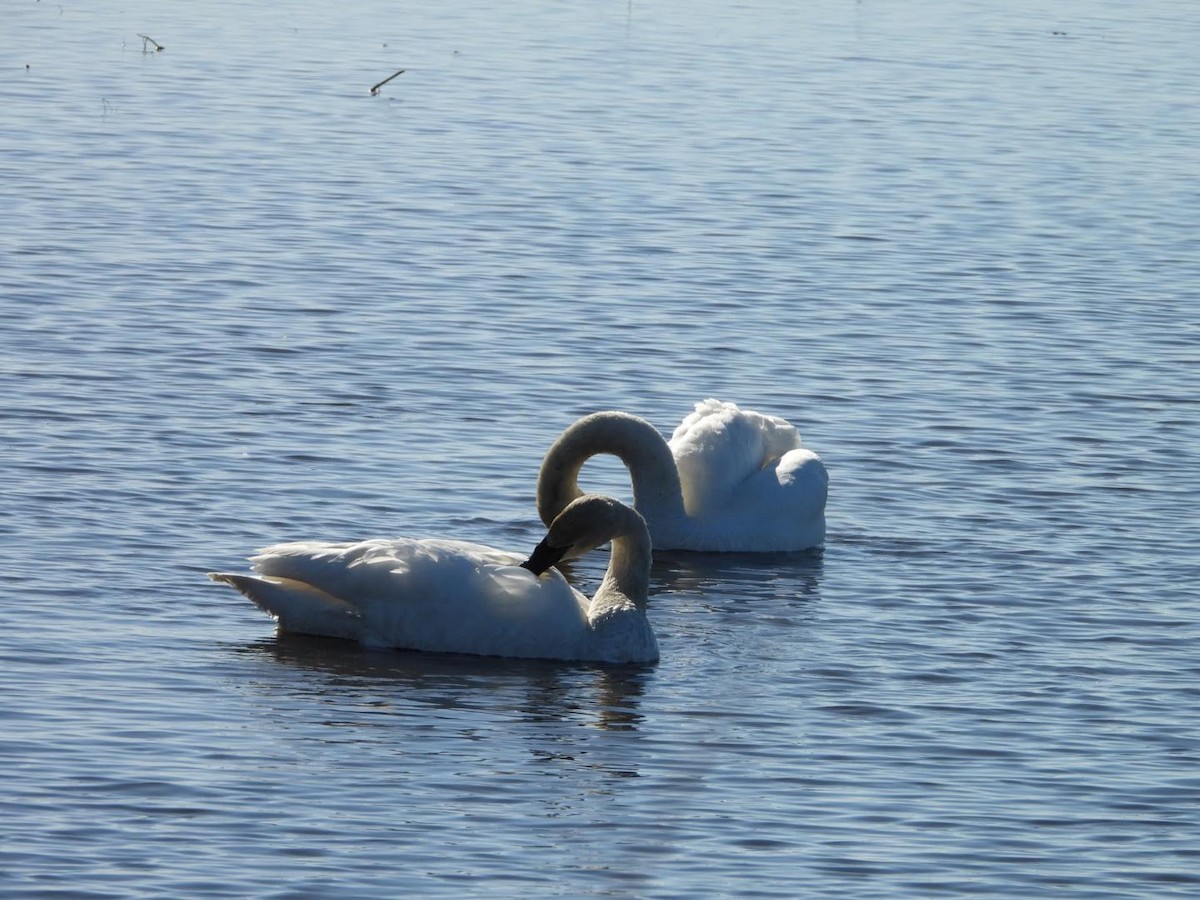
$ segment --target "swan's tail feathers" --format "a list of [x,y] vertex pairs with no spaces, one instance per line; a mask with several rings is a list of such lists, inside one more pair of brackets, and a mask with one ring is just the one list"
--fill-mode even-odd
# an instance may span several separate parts
[[281,628],[290,632],[354,639],[359,636],[362,626],[361,616],[351,605],[311,585],[293,579],[213,572],[208,574],[211,580],[232,586],[251,600],[261,609],[276,618]]

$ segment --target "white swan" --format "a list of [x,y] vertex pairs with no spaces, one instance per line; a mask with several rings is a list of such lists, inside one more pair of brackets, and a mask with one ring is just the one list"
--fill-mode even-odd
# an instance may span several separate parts
[[544,457],[537,483],[537,508],[543,522],[549,522],[581,493],[577,479],[585,460],[598,453],[616,454],[631,473],[634,504],[647,522],[655,549],[761,552],[792,551],[820,547],[824,540],[828,474],[818,455],[800,446],[798,430],[782,419],[742,409],[710,398],[695,405],[695,409],[676,429],[669,444],[647,420],[616,411],[594,413],[577,421],[564,431]]
[[[398,539],[344,543],[296,542],[267,547],[252,558],[255,574],[208,573],[213,580],[231,585],[277,619],[281,630],[351,639],[370,646],[509,657],[647,663],[659,660],[657,641],[646,616],[652,545],[643,519],[635,510],[611,498],[588,494],[569,504],[552,522],[544,539],[523,564],[520,556],[481,545],[458,541]],[[571,587],[553,565],[567,555],[580,555],[611,540],[613,549],[605,577],[591,600]]]

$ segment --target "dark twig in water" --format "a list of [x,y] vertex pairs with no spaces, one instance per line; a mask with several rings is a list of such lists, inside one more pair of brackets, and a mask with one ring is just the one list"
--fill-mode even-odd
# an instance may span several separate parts
[[136,35],[143,39],[143,51],[148,52],[148,44],[153,44],[155,52],[161,51],[165,48],[152,38],[147,35],[141,34]]
[[370,88],[370,94],[374,95],[378,94],[380,88],[407,70],[403,69],[400,69],[392,75],[376,84]]

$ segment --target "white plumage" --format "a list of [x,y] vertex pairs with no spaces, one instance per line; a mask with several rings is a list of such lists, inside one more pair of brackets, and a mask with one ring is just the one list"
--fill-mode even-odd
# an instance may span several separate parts
[[649,422],[625,413],[610,411],[588,415],[568,427],[548,451],[539,474],[537,497],[539,513],[546,523],[582,492],[577,484],[580,471],[587,458],[600,453],[616,454],[630,470],[635,506],[648,522],[654,548],[708,551],[790,551],[820,547],[824,542],[828,473],[817,454],[801,446],[798,431],[784,419],[738,408],[735,404],[709,399],[696,404],[695,409],[675,430],[669,443]]
[[[210,573],[211,579],[232,585],[277,619],[281,630],[350,639],[371,646],[498,656],[615,662],[652,662],[658,659],[657,641],[646,617],[651,545],[643,519],[633,510],[611,498],[588,495],[573,502],[551,524],[544,540],[524,564],[520,556],[477,544],[447,540],[405,538],[344,543],[297,542],[270,546],[251,558],[255,574]],[[579,555],[611,540],[613,547],[607,574],[592,600],[572,588],[552,565],[565,555]]]

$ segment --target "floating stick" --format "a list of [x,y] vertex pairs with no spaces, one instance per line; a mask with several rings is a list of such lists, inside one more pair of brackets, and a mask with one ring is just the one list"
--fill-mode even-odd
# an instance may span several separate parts
[[376,84],[370,88],[370,94],[374,95],[378,94],[380,88],[407,70],[403,69],[400,69],[392,75]]
[[152,38],[147,35],[141,34],[140,33],[136,36],[143,38],[143,51],[146,52],[147,48],[147,42],[154,45],[155,52],[161,51],[165,48]]

